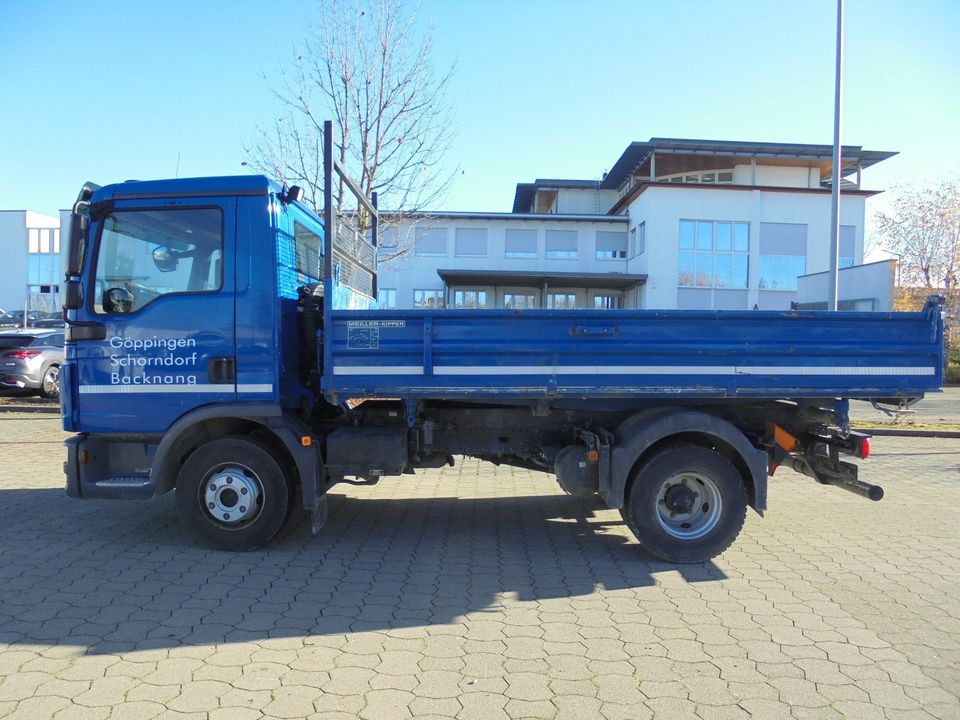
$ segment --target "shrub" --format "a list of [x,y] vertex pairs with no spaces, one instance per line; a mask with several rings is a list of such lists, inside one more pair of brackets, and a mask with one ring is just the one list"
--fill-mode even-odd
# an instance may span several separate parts
[[948,364],[945,374],[944,383],[950,385],[960,385],[960,364]]

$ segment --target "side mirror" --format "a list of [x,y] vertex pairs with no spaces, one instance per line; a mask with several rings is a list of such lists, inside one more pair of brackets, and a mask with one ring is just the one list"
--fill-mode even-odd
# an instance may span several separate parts
[[173,251],[168,248],[163,246],[159,246],[153,252],[153,260],[155,265],[160,272],[170,272],[175,271],[178,267],[179,262],[178,257]]
[[81,282],[76,280],[68,280],[65,284],[65,296],[62,303],[63,309],[77,309],[83,306],[83,290]]
[[71,215],[66,276],[78,276],[82,271],[89,225],[89,217],[75,210]]

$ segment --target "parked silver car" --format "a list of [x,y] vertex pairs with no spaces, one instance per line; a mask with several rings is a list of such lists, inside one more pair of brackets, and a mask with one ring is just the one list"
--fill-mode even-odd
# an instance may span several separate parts
[[60,330],[27,329],[0,333],[0,387],[9,388],[35,390],[41,397],[54,398],[59,397],[60,385],[60,368],[64,362],[64,332]]

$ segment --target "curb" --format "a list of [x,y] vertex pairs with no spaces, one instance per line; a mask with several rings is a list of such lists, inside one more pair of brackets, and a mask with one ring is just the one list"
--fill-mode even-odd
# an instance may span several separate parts
[[49,408],[26,406],[0,406],[0,415],[7,414],[47,415],[55,415],[59,416],[60,412],[59,408]]

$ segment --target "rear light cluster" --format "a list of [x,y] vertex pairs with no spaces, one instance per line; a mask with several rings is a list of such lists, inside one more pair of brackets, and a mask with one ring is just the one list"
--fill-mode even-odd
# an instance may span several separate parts
[[37,356],[42,352],[38,350],[18,350],[14,351],[8,351],[3,353],[3,358],[14,358],[22,360],[27,360]]

